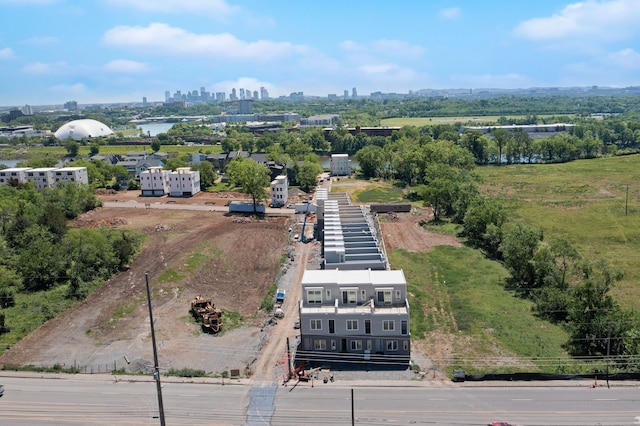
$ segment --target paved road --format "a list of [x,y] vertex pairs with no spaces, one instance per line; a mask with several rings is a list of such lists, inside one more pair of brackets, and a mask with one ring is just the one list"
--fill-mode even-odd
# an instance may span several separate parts
[[[242,383],[176,383],[164,378],[162,391],[167,425],[244,425],[248,424],[281,425],[347,425],[351,423],[351,388],[354,396],[353,401],[355,422],[364,425],[485,425],[491,421],[506,421],[519,425],[627,425],[640,424],[640,385],[590,388],[585,384],[567,383],[563,386],[523,387],[510,385],[487,387],[456,385],[431,387],[419,382],[381,386],[359,383],[301,383],[295,387],[269,387],[259,394],[255,387]],[[0,399],[0,423],[11,425],[101,425],[124,424],[159,425],[155,384],[147,377],[134,379],[143,381],[130,382],[128,378],[115,382],[111,376],[62,376],[58,379],[34,377],[26,378],[0,371],[0,381],[6,388],[5,396]]]

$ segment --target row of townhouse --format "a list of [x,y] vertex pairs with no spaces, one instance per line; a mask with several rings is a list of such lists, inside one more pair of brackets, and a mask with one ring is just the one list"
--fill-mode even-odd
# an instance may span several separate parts
[[174,171],[164,170],[159,165],[148,169],[140,173],[140,185],[143,196],[161,196],[168,195],[174,197],[192,196],[201,191],[200,182],[200,171],[192,170],[188,167],[178,168]]
[[6,185],[13,181],[20,184],[28,182],[33,182],[38,190],[41,190],[48,187],[52,187],[69,182],[80,185],[88,185],[88,173],[86,167],[71,167],[57,168],[53,167],[47,168],[34,168],[24,167],[22,168],[9,168],[0,170],[0,185]]
[[328,192],[326,188],[319,188],[316,194],[318,226],[316,233],[321,241],[323,258],[321,270],[305,270],[301,281],[302,299],[299,304],[301,338],[298,356],[300,360],[318,364],[347,362],[366,363],[381,366],[396,365],[404,366],[409,364],[411,352],[410,315],[406,279],[403,270],[390,270],[368,213],[360,206],[352,205],[347,194]]

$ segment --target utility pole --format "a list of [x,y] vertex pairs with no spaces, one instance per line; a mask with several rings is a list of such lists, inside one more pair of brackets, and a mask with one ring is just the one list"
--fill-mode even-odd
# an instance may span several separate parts
[[151,294],[150,290],[149,283],[148,273],[145,273],[146,286],[148,303],[151,332],[152,344],[153,348],[154,366],[153,376],[156,383],[157,393],[159,412],[159,417],[161,426],[165,426],[165,421],[161,386],[156,343],[154,327],[154,323],[152,311]]
[[351,425],[354,426],[355,424],[355,420],[354,403],[354,391],[352,387],[351,389]]
[[287,381],[291,379],[292,375],[291,362],[290,347],[289,343],[289,339],[287,336],[287,364],[288,372]]
[[611,329],[611,323],[608,323],[608,330],[607,345],[607,349],[606,370],[606,380],[608,390],[610,388],[609,381],[609,363],[610,349]]

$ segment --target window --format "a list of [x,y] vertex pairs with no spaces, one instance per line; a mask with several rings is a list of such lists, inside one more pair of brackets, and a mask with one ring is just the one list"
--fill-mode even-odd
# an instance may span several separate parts
[[366,290],[361,290],[361,301],[365,301],[366,299]]
[[378,291],[377,292],[377,301],[379,304],[386,305],[390,305],[392,302],[392,291],[390,290],[380,290]]
[[322,302],[322,296],[321,289],[308,289],[307,292],[307,302],[310,304],[321,304]]
[[315,350],[326,350],[326,340],[315,340]]
[[335,340],[331,340],[331,350],[335,351],[336,349],[336,342]]
[[398,341],[394,340],[391,340],[386,342],[386,347],[387,351],[397,351],[398,349]]
[[318,319],[311,319],[310,322],[310,329],[313,330],[322,330],[322,320]]
[[369,320],[365,320],[365,334],[371,334],[371,321]]
[[396,301],[398,301],[398,302],[402,300],[401,297],[401,292],[400,290],[396,290]]
[[357,302],[357,294],[356,290],[343,290],[342,293],[342,303],[345,304],[356,304]]
[[329,321],[329,332],[330,334],[334,334],[335,332],[335,320],[331,319]]
[[404,351],[408,351],[409,349],[409,342],[408,340],[404,340],[403,343],[403,349]]
[[395,321],[391,320],[384,320],[383,323],[383,330],[386,331],[394,331],[395,329]]
[[371,351],[372,349],[372,340],[367,340],[367,342],[366,346],[367,350]]
[[351,350],[354,351],[358,351],[362,350],[362,340],[353,340],[349,343],[351,343]]
[[358,330],[358,320],[347,320],[346,322],[346,326],[347,330],[352,330],[350,331]]
[[331,291],[332,290],[328,289],[326,291],[326,300],[329,301],[331,300]]
[[404,321],[401,321],[401,333],[404,335],[408,334],[407,333],[407,329],[408,329],[407,325],[407,321],[406,320],[402,320]]

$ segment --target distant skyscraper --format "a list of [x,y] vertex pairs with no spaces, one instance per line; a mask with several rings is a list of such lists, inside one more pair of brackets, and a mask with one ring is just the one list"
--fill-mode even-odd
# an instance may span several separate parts
[[257,90],[256,89],[253,93],[253,98],[254,100],[258,100],[259,98],[259,94]]
[[226,100],[226,96],[225,92],[216,92],[215,97],[216,101],[219,102],[223,102]]
[[239,91],[239,97],[241,100],[245,99],[245,90],[242,88],[240,88]]
[[355,87],[353,87],[352,90],[352,98],[355,98],[353,99],[357,98],[357,91]]
[[148,98],[144,97],[142,99],[143,106],[144,104],[146,107],[147,103],[147,99]]
[[230,95],[230,100],[237,100],[238,98],[236,93],[236,89],[234,88],[233,87]]
[[260,90],[260,96],[262,100],[266,100],[269,99],[269,95],[267,90],[265,87],[261,87]]
[[344,90],[343,98],[346,99],[348,99],[349,98],[349,94],[348,90]]
[[169,101],[171,98],[170,91],[165,91],[165,101]]
[[252,99],[252,93],[250,89],[245,89],[245,99]]
[[33,113],[32,107],[28,104],[21,108],[22,113],[25,115],[32,115]]
[[241,99],[238,104],[238,114],[252,114],[253,112],[253,100],[249,99]]

